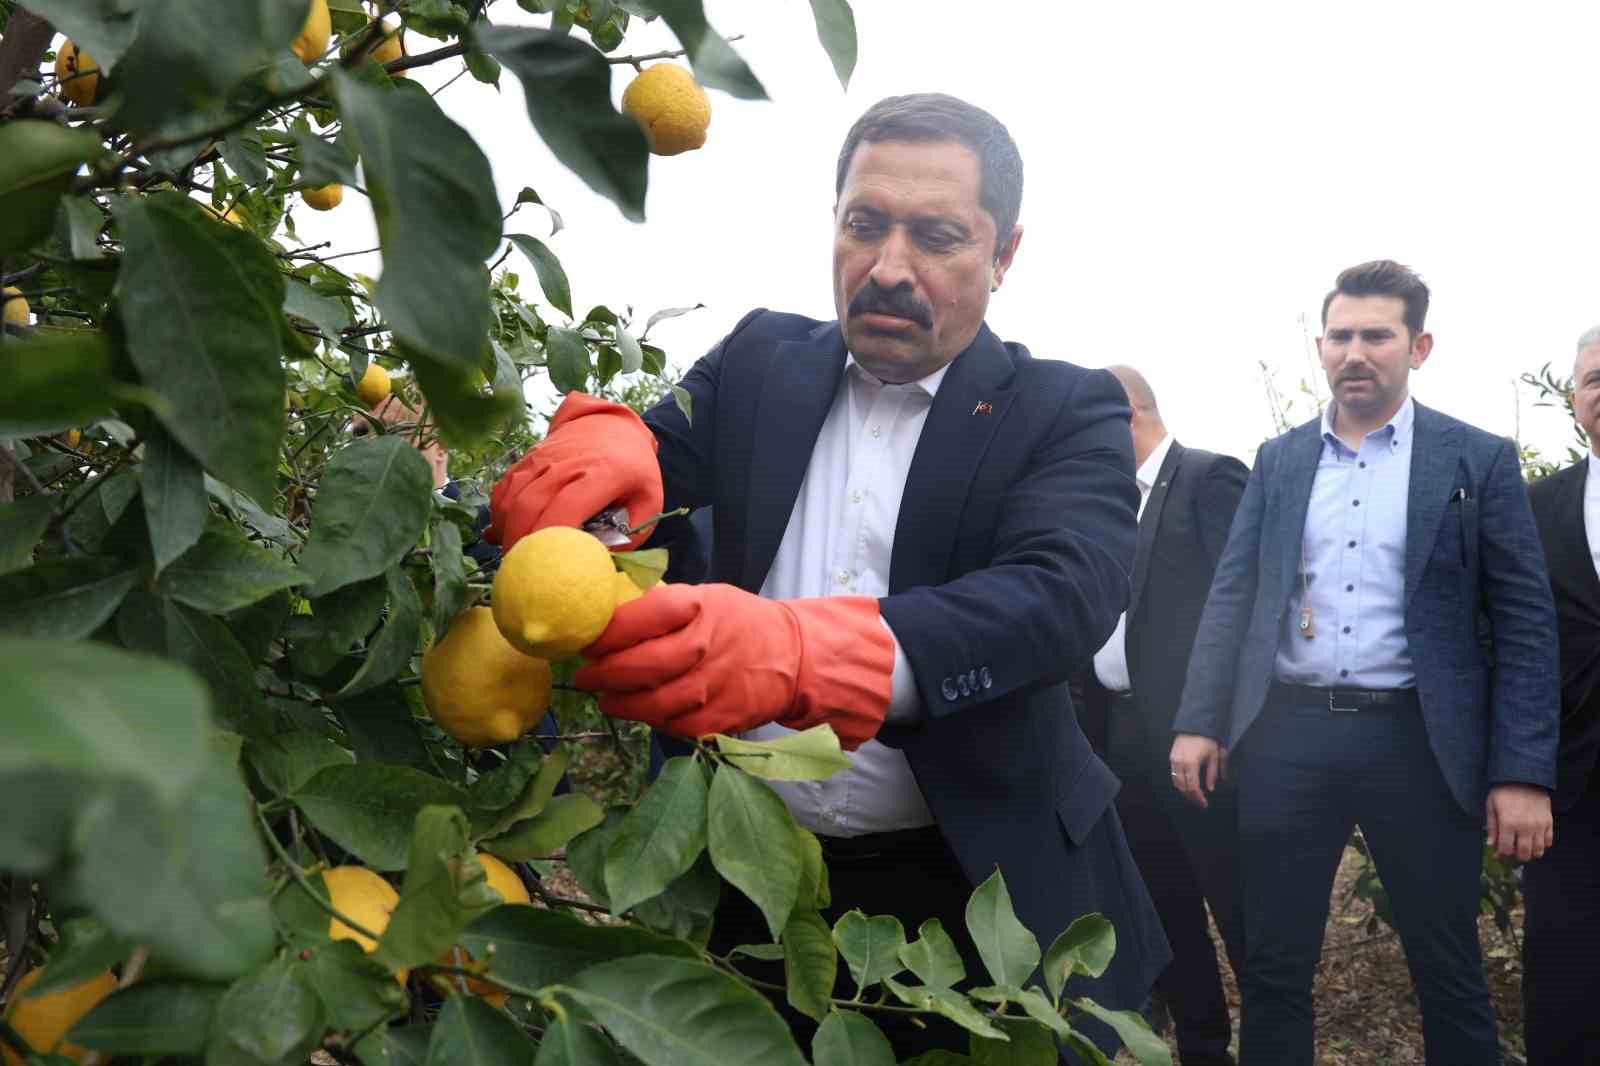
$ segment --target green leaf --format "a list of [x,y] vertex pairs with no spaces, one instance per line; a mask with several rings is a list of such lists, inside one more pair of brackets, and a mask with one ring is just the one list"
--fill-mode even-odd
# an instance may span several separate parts
[[1043,968],[1045,981],[1053,999],[1059,1002],[1064,987],[1070,976],[1079,975],[1095,978],[1101,976],[1108,967],[1116,949],[1115,931],[1110,921],[1098,913],[1079,916],[1056,939],[1045,954]]
[[854,16],[848,0],[810,0],[819,39],[833,66],[842,88],[847,90],[857,59],[857,36]]
[[481,842],[484,849],[506,861],[521,862],[550,856],[566,846],[575,837],[600,824],[605,819],[604,811],[586,796],[578,793],[567,793],[553,798],[538,815],[519,823],[504,835]]
[[314,506],[311,533],[300,557],[301,570],[313,580],[307,594],[316,597],[387,571],[419,542],[431,512],[433,474],[420,453],[400,436],[388,435],[355,441],[336,453],[325,469]]
[[624,913],[636,904],[656,896],[689,870],[706,846],[708,787],[705,772],[693,758],[682,756],[667,761],[653,784],[622,822],[607,852],[604,877],[614,913]]
[[427,806],[418,813],[400,897],[374,956],[392,970],[434,961],[455,943],[459,934],[470,921],[499,905],[499,896],[490,888],[469,841],[469,827],[465,814],[457,807]]
[[499,60],[521,80],[530,121],[558,160],[578,175],[594,191],[614,202],[629,220],[643,221],[649,152],[645,134],[635,119],[616,110],[611,97],[611,66],[600,52],[576,39],[548,29],[492,27],[478,25],[470,36],[476,47]]
[[432,622],[437,639],[443,637],[454,618],[466,608],[468,599],[467,578],[460,531],[454,523],[444,517],[433,521],[430,534],[430,564],[434,578]]
[[309,578],[275,552],[260,548],[249,542],[233,526],[220,524],[205,532],[197,543],[168,567],[157,582],[158,593],[206,613],[221,614],[251,605],[280,590],[305,583]]
[[797,909],[827,910],[831,904],[828,870],[823,859],[820,842],[815,834],[796,824],[794,829],[798,847],[802,860],[802,871],[796,903]]
[[389,613],[387,623],[368,647],[366,657],[358,671],[340,691],[341,697],[367,691],[395,678],[408,666],[421,637],[421,602],[411,581],[402,568],[394,567],[385,574],[388,591]]
[[543,1034],[534,1066],[622,1066],[622,1060],[615,1048],[600,1030],[584,1023],[575,1016],[576,1012],[564,1009],[553,1015]]
[[[686,874],[673,882],[664,892],[635,906],[632,910],[633,918],[648,927],[702,946],[707,943],[715,913],[720,900],[722,882],[708,856],[702,854]],[[777,953],[781,958],[782,952],[780,947]]]
[[66,242],[73,259],[82,262],[106,259],[106,253],[96,240],[106,218],[92,197],[67,196],[62,199],[62,215]]
[[612,552],[612,559],[621,571],[629,576],[638,587],[644,590],[654,587],[661,579],[669,565],[669,554],[666,548],[658,548],[635,551]]
[[117,198],[112,205],[125,249],[115,291],[127,337],[128,353],[146,385],[167,403],[157,413],[172,436],[209,471],[260,502],[274,497],[278,445],[282,436],[285,381],[278,342],[284,283],[271,255],[256,236],[212,218],[179,192]]
[[926,986],[934,988],[949,988],[965,978],[965,965],[954,942],[938,919],[928,919],[918,928],[918,940],[900,948],[897,954],[901,962],[916,975]]
[[213,707],[220,722],[242,733],[259,731],[263,701],[254,677],[254,665],[232,632],[218,619],[195,611],[180,604],[168,601],[161,604],[166,654],[189,666],[208,682],[213,698]]
[[434,764],[424,743],[417,723],[401,689],[393,684],[335,703],[332,709],[345,731],[348,744],[360,762],[376,764],[400,765],[432,770]]
[[698,962],[644,955],[601,963],[578,974],[563,990],[592,1014],[622,1046],[649,1066],[725,1066],[730,1063],[760,1063],[764,1066],[803,1066],[804,1061],[785,1023],[763,997],[737,979]]
[[218,1004],[213,1024],[212,1047],[243,1054],[256,1061],[273,1062],[297,1053],[304,1055],[320,1035],[324,1023],[321,1004],[309,981],[305,966],[293,959],[279,959],[232,984]]
[[838,954],[827,923],[816,910],[795,910],[781,935],[784,955],[787,1003],[794,1009],[820,1022],[828,1015],[837,974]]
[[968,931],[993,982],[998,985],[1021,987],[1029,978],[1041,959],[1037,939],[1016,917],[1001,873],[998,869],[973,892],[966,909]]
[[505,236],[533,265],[542,290],[550,304],[571,318],[573,314],[570,286],[565,272],[555,254],[541,241],[531,236],[517,233]]
[[445,1002],[434,1025],[424,1066],[527,1066],[534,1053],[534,1044],[507,1015],[474,996],[452,994]]
[[343,329],[352,324],[350,312],[341,298],[320,294],[299,278],[290,277],[286,279],[285,298],[283,309],[286,313],[315,326],[329,343],[336,344],[340,341]]
[[852,910],[841,916],[834,926],[832,937],[846,963],[858,988],[863,991],[904,969],[898,953],[906,944],[903,928],[898,918],[885,915],[868,916],[859,910]]
[[616,959],[645,955],[674,955],[688,959],[698,958],[698,952],[689,944],[628,925],[591,925],[560,912],[521,905],[502,905],[472,923],[462,935],[459,943],[476,959],[492,960],[490,972],[506,981],[534,989],[567,981],[594,965]]
[[32,560],[34,550],[45,533],[60,497],[48,495],[28,496],[10,503],[0,503],[0,576],[28,566]]
[[226,136],[221,150],[224,162],[248,187],[266,183],[272,177],[267,165],[264,147],[258,131],[246,128],[234,131]]
[[298,614],[290,620],[288,634],[291,639],[291,658],[298,670],[315,677],[325,675],[350,648],[354,642],[367,636],[377,625],[387,600],[387,581],[381,576],[348,585],[311,601],[313,613],[310,617]]
[[20,253],[50,235],[54,224],[57,204],[78,168],[99,150],[99,137],[91,130],[70,128],[49,121],[22,119],[0,125],[0,256]]
[[775,941],[786,924],[798,898],[803,858],[788,808],[770,787],[730,767],[715,772],[709,795],[707,833],[709,854],[719,873],[752,900],[762,912]]
[[154,977],[114,992],[75,1024],[68,1035],[71,1043],[117,1055],[173,1055],[200,1054],[212,1017],[224,991],[223,987]]
[[547,355],[547,367],[551,383],[560,392],[582,391],[586,386],[591,370],[589,350],[582,337],[576,330],[552,327],[547,331],[545,343]]
[[651,0],[651,4],[667,23],[686,51],[697,81],[703,86],[722,90],[738,98],[749,99],[767,99],[767,94],[759,81],[722,35],[710,26],[705,16],[701,0]]
[[432,1025],[380,1027],[357,1042],[354,1049],[363,1066],[423,1066],[432,1030]]
[[56,31],[69,37],[108,71],[116,65],[133,40],[137,28],[138,0],[28,0],[28,9],[49,20]]
[[1072,1006],[1110,1026],[1142,1066],[1172,1066],[1171,1054],[1165,1042],[1151,1030],[1147,1022],[1137,1011],[1127,1010],[1116,1011],[1105,1008],[1087,998],[1076,998],[1071,1001]]
[[1008,1039],[1005,1033],[993,1025],[987,1016],[976,1008],[966,996],[949,989],[933,989],[904,985],[892,978],[884,978],[884,985],[902,1002],[922,1010],[931,1010],[954,1022],[970,1033],[1002,1041]]
[[878,1027],[863,1014],[851,1011],[841,1011],[829,1014],[822,1022],[813,1040],[813,1059],[817,1066],[895,1066],[896,1061],[891,1045]]
[[486,835],[497,835],[517,823],[540,814],[550,801],[568,765],[568,756],[564,748],[559,747],[538,759],[536,771],[525,778],[516,798],[506,806],[499,806],[496,798],[487,798],[498,774],[513,772],[519,767],[526,769],[525,759],[540,752],[538,744],[532,741],[513,749],[511,760],[498,770],[479,778],[472,791],[471,798],[476,810],[496,814]]
[[477,81],[495,86],[498,90],[502,67],[492,56],[475,50],[469,50],[463,57],[468,70]]
[[513,390],[497,388],[486,394],[483,390],[484,376],[480,369],[467,369],[431,360],[418,353],[403,351],[412,364],[417,382],[427,400],[429,412],[437,422],[441,436],[453,446],[472,447],[498,429],[525,415],[525,403],[520,388]]
[[384,92],[336,72],[335,79],[341,115],[358,148],[379,233],[384,269],[374,296],[385,322],[406,345],[435,361],[465,369],[476,369],[492,316],[485,260],[495,251],[500,232],[500,214],[489,162],[472,137],[444,114],[427,93]]
[[[307,977],[322,1003],[328,1026],[349,1032],[363,1031],[403,1012],[406,1006],[406,996],[392,974],[363,952],[359,944],[351,940],[321,942],[313,948],[306,967]],[[328,924],[327,916],[318,909],[324,931]]]
[[686,389],[681,386],[675,384],[670,386],[670,391],[676,405],[683,414],[686,420],[692,422],[692,396]]
[[94,330],[35,331],[21,339],[8,337],[0,347],[0,438],[50,433],[113,414],[118,401],[151,397],[118,382],[113,377],[111,348],[104,335]]
[[89,636],[108,620],[137,581],[137,573],[128,563],[108,558],[79,556],[46,560],[31,567],[0,577],[0,602],[6,605],[0,613],[0,634],[11,633],[47,639],[72,640]]
[[407,767],[357,763],[353,765],[332,765],[321,770],[299,789],[294,800],[318,830],[377,870],[402,870],[407,863],[414,822],[425,805],[465,806],[465,793],[435,775]]
[[298,730],[281,735],[250,739],[245,746],[245,755],[263,784],[274,793],[281,796],[290,796],[325,767],[351,764],[353,760],[350,752],[322,736],[303,730]]
[[975,1036],[971,1037],[971,1057],[974,1062],[986,1066],[1057,1066],[1060,1059],[1051,1030],[1035,1022],[1019,1018],[1001,1018],[994,1023],[1004,1031],[1009,1040],[1001,1041]]
[[751,775],[769,780],[796,781],[821,780],[850,767],[852,761],[843,754],[837,737],[826,723],[770,741],[749,741],[721,734],[715,735],[720,751],[740,769]]
[[334,183],[355,187],[358,183],[354,159],[337,140],[326,139],[306,130],[295,130],[292,135],[300,168],[300,179],[305,185],[318,187]]
[[200,539],[208,512],[208,502],[202,468],[163,430],[153,425],[145,442],[141,481],[141,494],[155,567],[157,573],[192,547]]
[[621,356],[621,373],[628,374],[637,372],[642,368],[644,359],[643,353],[637,340],[625,329],[619,325],[616,329],[616,336],[617,348]]
[[1028,1016],[1049,1027],[1064,1039],[1073,1035],[1074,1031],[1054,1005],[1037,986],[1022,990],[1008,990],[1007,998],[1013,1000],[1023,1007]]
[[42,995],[52,991],[75,986],[97,976],[110,967],[127,959],[133,947],[113,932],[100,920],[91,916],[64,919],[59,925],[61,942],[52,952],[40,975],[29,988],[28,996]]

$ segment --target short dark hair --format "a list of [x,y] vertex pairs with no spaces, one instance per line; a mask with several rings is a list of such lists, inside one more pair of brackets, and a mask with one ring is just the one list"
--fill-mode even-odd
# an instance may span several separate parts
[[841,148],[836,172],[836,197],[841,193],[854,153],[861,142],[933,142],[954,140],[970,148],[978,158],[980,169],[980,204],[997,223],[996,256],[1019,219],[1023,185],[1023,167],[1020,154],[1006,127],[988,112],[954,97],[936,92],[887,97],[869,108],[852,126]]
[[1404,323],[1413,337],[1423,331],[1429,303],[1429,289],[1418,274],[1410,268],[1392,260],[1375,260],[1346,268],[1338,275],[1333,288],[1325,297],[1322,309],[1322,323],[1325,328],[1329,308],[1335,296],[1387,296],[1400,298],[1404,305]]

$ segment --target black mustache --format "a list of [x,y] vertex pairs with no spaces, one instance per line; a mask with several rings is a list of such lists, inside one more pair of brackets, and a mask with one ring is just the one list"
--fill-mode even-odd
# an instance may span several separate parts
[[850,317],[872,313],[889,315],[906,319],[915,322],[924,329],[932,329],[931,311],[914,296],[909,288],[884,289],[870,281],[851,301],[847,310]]

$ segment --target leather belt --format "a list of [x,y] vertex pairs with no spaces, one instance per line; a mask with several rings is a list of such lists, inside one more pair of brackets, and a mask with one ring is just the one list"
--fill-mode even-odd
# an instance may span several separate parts
[[1420,711],[1420,700],[1415,688],[1384,689],[1329,688],[1274,682],[1270,694],[1272,701],[1299,706],[1311,706],[1324,707],[1332,712],[1353,713],[1375,710]]
[[898,855],[922,853],[932,849],[946,849],[947,845],[937,825],[910,829],[859,835],[852,837],[837,837],[817,834],[824,858],[830,862],[848,863]]

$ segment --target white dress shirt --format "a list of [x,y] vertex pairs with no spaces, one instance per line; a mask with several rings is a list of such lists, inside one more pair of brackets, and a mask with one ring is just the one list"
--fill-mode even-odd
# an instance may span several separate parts
[[[1107,642],[1095,655],[1093,661],[1094,672],[1101,685],[1111,692],[1128,692],[1132,688],[1126,653],[1126,611],[1119,617],[1116,627]],[[1140,520],[1157,478],[1173,443],[1173,438],[1167,434],[1135,472],[1140,495],[1138,514]]]
[[[816,441],[803,482],[772,565],[759,593],[765,598],[786,599],[834,595],[887,596],[894,535],[906,479],[928,413],[947,367],[913,383],[897,385],[880,382],[848,356],[842,382]],[[784,800],[800,825],[822,835],[845,837],[933,825],[934,819],[902,753],[875,740],[866,742],[852,755],[852,767],[820,782],[769,782]],[[909,665],[896,640],[890,721],[919,714],[918,693]],[[743,734],[751,740],[772,740],[791,731],[774,723]]]
[[1600,576],[1600,474],[1597,469],[1600,458],[1591,453],[1588,458],[1583,510],[1586,537],[1592,560]]

